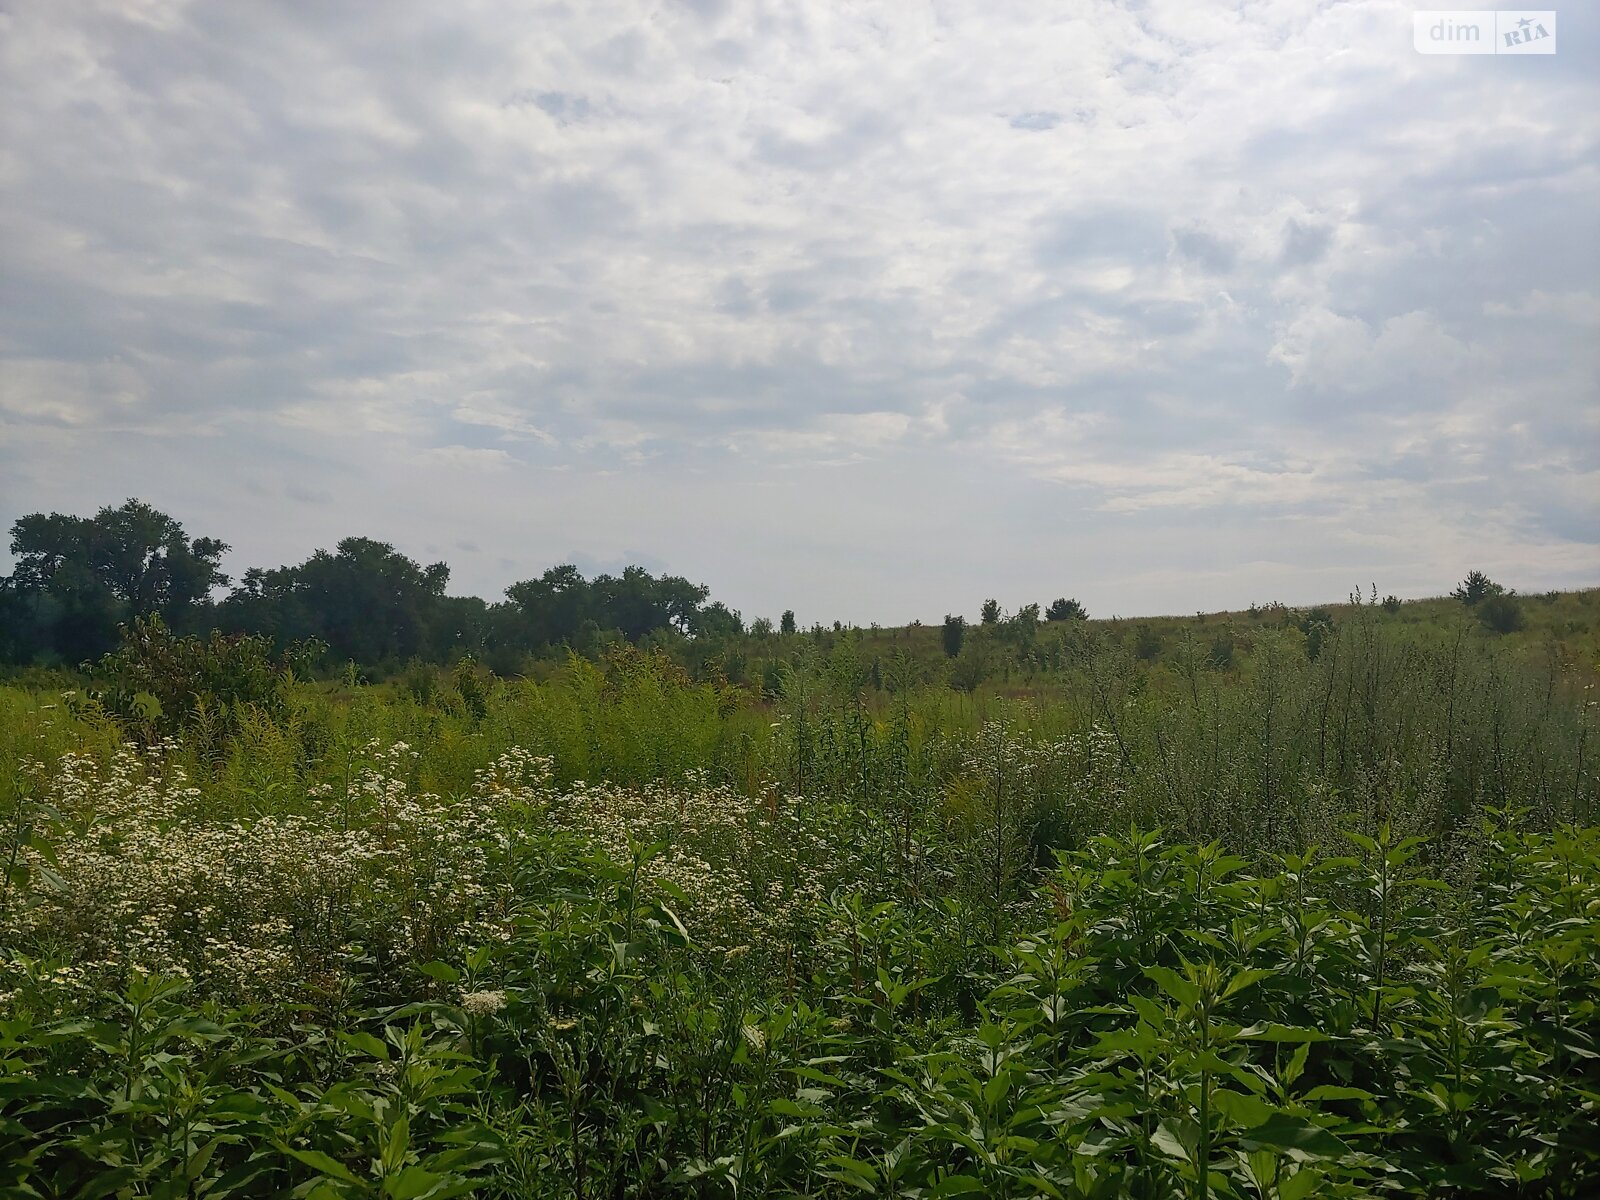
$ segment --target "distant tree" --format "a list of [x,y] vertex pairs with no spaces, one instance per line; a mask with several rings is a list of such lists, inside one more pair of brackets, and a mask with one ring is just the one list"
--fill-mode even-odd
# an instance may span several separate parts
[[951,659],[960,654],[965,635],[966,623],[964,617],[959,615],[946,615],[942,626],[942,642],[945,655]]
[[995,665],[992,645],[986,639],[976,638],[965,646],[960,654],[950,662],[948,678],[951,686],[957,690],[969,693],[974,692],[993,673]]
[[601,633],[616,634],[635,645],[654,633],[669,631],[680,635],[726,633],[738,616],[720,605],[715,613],[703,608],[708,589],[677,576],[654,576],[641,567],[630,566],[619,576],[603,574],[588,582],[571,563],[547,569],[540,578],[518,582],[505,591],[511,611],[501,620],[509,635],[528,651],[564,644],[574,648],[601,644]]
[[728,608],[718,600],[699,610],[691,620],[691,632],[694,637],[715,640],[730,638],[743,632],[743,623],[739,613]]
[[1316,661],[1334,628],[1334,619],[1331,610],[1324,606],[1316,606],[1305,612],[1298,615],[1294,623],[1304,636],[1307,655],[1309,660]]
[[513,641],[526,651],[560,644],[575,645],[584,622],[592,620],[594,602],[590,585],[573,564],[561,564],[548,569],[538,578],[515,583],[505,590],[509,611],[502,620],[502,639]]
[[1001,616],[1001,610],[998,601],[992,598],[984,601],[980,613],[980,617],[982,625],[991,626],[997,624]]
[[781,617],[780,624],[780,632],[785,635],[791,635],[795,633],[797,628],[796,619],[793,610],[785,610]]
[[1058,598],[1050,604],[1046,610],[1045,614],[1047,621],[1086,620],[1088,616],[1087,612],[1081,604],[1074,599]]
[[601,574],[591,585],[595,619],[602,628],[619,630],[630,642],[637,642],[651,632],[671,626],[680,633],[690,632],[702,604],[708,596],[708,589],[676,576],[653,577],[643,568],[630,565],[619,579]]
[[1159,656],[1162,645],[1161,637],[1149,622],[1141,622],[1135,628],[1134,654],[1140,661],[1153,661]]
[[159,616],[167,627],[183,632],[198,627],[209,616],[211,590],[228,582],[218,565],[229,546],[214,538],[189,538],[178,521],[132,498],[117,508],[105,507],[89,518],[37,513],[22,517],[12,525],[10,549],[18,561],[4,588],[10,613],[23,627],[26,659],[52,653],[72,662],[99,656],[117,644],[117,626],[139,617]]
[[441,596],[427,625],[426,656],[431,662],[446,663],[469,657],[476,658],[486,654],[497,640],[492,608],[482,598],[474,596]]
[[1519,599],[1514,591],[1497,591],[1484,598],[1477,606],[1477,615],[1484,625],[1497,634],[1510,634],[1525,628],[1526,620]]
[[399,662],[421,653],[435,638],[435,628],[443,614],[444,590],[450,571],[442,561],[425,567],[396,551],[390,544],[353,536],[340,541],[334,554],[320,549],[302,564],[266,570],[252,568],[218,609],[226,628],[270,636],[278,646],[314,637],[327,645],[333,657],[368,665],[388,661]]
[[749,628],[751,636],[763,640],[770,638],[774,632],[774,625],[770,618],[762,617],[754,620]]
[[1489,597],[1501,594],[1504,590],[1500,585],[1495,583],[1482,571],[1472,570],[1461,585],[1452,592],[1452,596],[1472,608]]
[[1391,594],[1386,596],[1381,603],[1383,609],[1386,613],[1393,614],[1398,612],[1402,606],[1402,601],[1396,596]]

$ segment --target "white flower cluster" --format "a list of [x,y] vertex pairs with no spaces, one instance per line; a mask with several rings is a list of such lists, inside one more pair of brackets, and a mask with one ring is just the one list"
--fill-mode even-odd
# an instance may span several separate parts
[[504,868],[513,838],[503,817],[509,804],[534,794],[541,767],[513,754],[495,764],[466,796],[451,800],[412,792],[404,779],[410,751],[400,744],[375,747],[344,798],[319,788],[295,813],[238,820],[208,820],[202,794],[168,758],[169,746],[143,752],[125,747],[104,765],[88,755],[66,754],[46,777],[45,800],[62,814],[51,864],[29,846],[23,858],[40,867],[27,902],[9,905],[0,921],[0,944],[37,949],[73,963],[89,978],[117,976],[131,967],[191,976],[223,995],[256,1000],[292,994],[307,981],[335,977],[356,947],[379,959],[428,961],[464,944],[502,935],[513,899]]
[[580,783],[550,801],[549,821],[579,836],[619,864],[631,864],[634,845],[665,843],[665,847],[642,866],[643,878],[672,884],[689,898],[688,911],[679,914],[702,950],[730,957],[798,943],[822,910],[829,883],[825,864],[843,865],[850,858],[843,843],[844,826],[801,800],[769,792],[753,799],[725,785],[712,785],[703,774],[691,774],[681,786],[653,784],[640,788]]
[[491,1016],[503,1010],[507,1002],[506,993],[502,990],[483,990],[481,991],[463,991],[461,995],[461,1007],[467,1014],[477,1017]]
[[[65,754],[48,769],[36,765],[42,799],[61,813],[48,871],[36,871],[26,899],[0,912],[0,944],[74,968],[55,988],[115,981],[131,968],[186,976],[227,999],[265,1001],[299,995],[308,984],[336,985],[357,953],[378,969],[452,957],[468,946],[509,937],[513,916],[531,898],[517,894],[516,857],[552,833],[589,846],[626,867],[637,844],[665,844],[641,869],[645,882],[672,883],[688,900],[673,905],[701,949],[730,957],[774,954],[805,943],[832,884],[826,863],[845,869],[853,858],[843,822],[821,808],[771,792],[754,799],[695,774],[678,786],[577,785],[557,793],[549,760],[515,748],[478,773],[465,795],[447,799],[412,787],[416,754],[404,743],[367,745],[347,787],[311,786],[292,812],[223,818],[175,762],[170,744],[142,751],[127,746],[104,762],[86,754]],[[491,994],[473,994],[467,1006],[488,1013]],[[45,866],[45,856],[24,846],[24,862]]]

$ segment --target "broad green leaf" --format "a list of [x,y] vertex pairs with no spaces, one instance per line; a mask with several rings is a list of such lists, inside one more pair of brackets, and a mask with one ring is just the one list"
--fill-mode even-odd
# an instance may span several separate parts
[[1187,1007],[1192,1008],[1197,1006],[1201,997],[1200,989],[1193,983],[1183,978],[1169,967],[1143,967],[1143,973],[1159,985],[1161,989]]
[[284,1147],[285,1152],[293,1158],[329,1177],[345,1182],[358,1184],[362,1182],[342,1164],[324,1152],[313,1150],[302,1150],[290,1147]]
[[1262,1146],[1294,1150],[1322,1157],[1339,1158],[1351,1153],[1350,1147],[1325,1129],[1306,1120],[1279,1111],[1262,1125],[1246,1130],[1239,1135],[1241,1145],[1248,1151]]

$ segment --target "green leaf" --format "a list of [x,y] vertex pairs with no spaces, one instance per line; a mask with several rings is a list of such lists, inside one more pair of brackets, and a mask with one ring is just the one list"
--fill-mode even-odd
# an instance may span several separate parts
[[293,1158],[329,1177],[348,1183],[361,1184],[361,1180],[335,1159],[323,1152],[314,1150],[301,1150],[290,1147],[283,1147],[284,1152]]
[[1287,1086],[1293,1084],[1304,1072],[1309,1053],[1311,1042],[1307,1040],[1299,1044],[1291,1056],[1283,1071],[1282,1076],[1283,1083]]
[[1334,1085],[1320,1085],[1305,1094],[1302,1099],[1307,1102],[1342,1099],[1370,1100],[1374,1098],[1372,1093],[1360,1088]]
[[1167,1121],[1161,1121],[1151,1138],[1152,1145],[1167,1156],[1186,1162],[1191,1161],[1191,1154],[1179,1138],[1176,1132]]
[[437,982],[447,984],[453,984],[458,982],[460,978],[460,972],[455,968],[443,962],[432,961],[421,964],[418,968],[421,972]]
[[1277,974],[1276,970],[1266,969],[1249,969],[1238,973],[1227,983],[1222,993],[1222,998],[1226,999],[1265,979]]
[[1317,1030],[1283,1025],[1269,1022],[1257,1024],[1241,1029],[1235,1036],[1241,1040],[1249,1040],[1284,1043],[1300,1043],[1323,1042],[1332,1040],[1330,1036]]
[[388,1048],[383,1041],[371,1034],[363,1031],[340,1031],[337,1035],[338,1040],[358,1052],[383,1061],[388,1061],[390,1056]]
[[433,1172],[420,1165],[413,1164],[384,1182],[382,1194],[388,1200],[441,1200],[445,1197],[458,1196],[471,1191],[474,1185],[470,1181]]
[[965,1173],[945,1177],[925,1194],[936,1200],[941,1197],[986,1192],[987,1188],[981,1180]]
[[1258,1126],[1267,1122],[1273,1114],[1271,1107],[1255,1096],[1219,1087],[1212,1096],[1212,1102],[1217,1111],[1238,1127],[1246,1128]]
[[1187,1007],[1193,1008],[1198,1005],[1200,998],[1200,989],[1194,984],[1184,979],[1171,968],[1159,967],[1143,967],[1143,973],[1158,984],[1161,989]]
[[106,1170],[92,1179],[77,1195],[79,1200],[98,1200],[117,1191],[125,1185],[137,1181],[138,1171],[132,1166],[121,1166]]
[[1314,1194],[1325,1178],[1321,1172],[1314,1168],[1306,1167],[1296,1173],[1279,1178],[1278,1195],[1281,1200],[1302,1200]]
[[1240,1133],[1240,1143],[1247,1150],[1265,1147],[1294,1150],[1321,1157],[1339,1158],[1353,1153],[1350,1147],[1325,1129],[1306,1120],[1278,1111],[1266,1123]]

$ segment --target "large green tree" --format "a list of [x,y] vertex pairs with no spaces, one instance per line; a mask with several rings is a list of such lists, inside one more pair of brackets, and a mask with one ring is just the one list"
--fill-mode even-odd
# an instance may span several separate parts
[[335,553],[319,550],[301,565],[246,571],[238,588],[221,604],[221,615],[228,628],[271,636],[280,646],[314,637],[326,643],[333,657],[365,664],[401,661],[429,650],[445,612],[444,589],[449,577],[449,567],[441,562],[424,567],[396,550],[391,544],[352,536],[339,542]]
[[0,585],[0,604],[9,632],[0,652],[21,660],[57,657],[71,663],[103,654],[116,646],[118,625],[139,617],[158,615],[172,629],[188,632],[197,629],[211,617],[210,591],[229,582],[218,566],[229,546],[214,537],[189,538],[179,521],[138,500],[130,499],[118,508],[104,507],[91,517],[36,513],[19,518],[12,526],[10,548],[17,561],[13,574]]
[[703,607],[708,589],[677,576],[653,576],[643,568],[631,565],[619,576],[603,574],[588,582],[570,563],[548,569],[540,578],[516,583],[506,590],[510,611],[501,616],[501,630],[528,650],[565,643],[571,645],[590,639],[595,631],[613,631],[635,643],[657,630],[671,629],[688,634],[720,633],[740,627],[736,615],[719,605],[710,610]]

